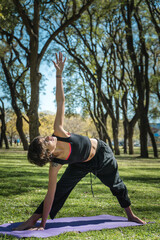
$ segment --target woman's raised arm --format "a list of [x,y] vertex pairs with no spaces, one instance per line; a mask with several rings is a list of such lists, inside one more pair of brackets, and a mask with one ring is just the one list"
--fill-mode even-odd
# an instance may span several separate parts
[[55,133],[63,132],[64,113],[65,107],[65,99],[63,87],[62,74],[64,66],[64,64],[66,60],[66,58],[65,57],[63,61],[63,56],[61,52],[60,52],[58,57],[57,52],[56,55],[56,63],[54,60],[53,62],[56,69],[56,95],[57,109],[56,116],[54,124],[54,129]]

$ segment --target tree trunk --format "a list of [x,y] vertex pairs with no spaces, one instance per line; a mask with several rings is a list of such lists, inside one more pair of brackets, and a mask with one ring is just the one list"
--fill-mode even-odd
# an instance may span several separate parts
[[99,136],[99,138],[105,142],[107,141],[105,140],[108,140],[108,144],[112,150],[112,143],[110,138],[106,131],[104,131],[103,127],[100,127],[98,128],[97,129]]
[[148,132],[151,140],[154,153],[154,157],[158,158],[158,154],[157,145],[155,140],[154,135],[149,124],[149,121],[148,123]]
[[134,154],[133,143],[133,139],[134,127],[130,125],[128,125],[128,140],[129,150],[129,154]]
[[108,144],[113,151],[113,149],[111,139],[107,133],[106,139],[108,140]]
[[2,135],[0,133],[0,148],[2,148],[2,143],[3,145],[2,140]]
[[6,149],[10,149],[9,148],[8,140],[6,134],[4,134],[4,140]]
[[19,134],[21,140],[23,144],[23,148],[24,150],[28,150],[28,142],[25,135],[23,131],[23,121],[22,117],[19,116],[19,114],[16,115],[20,117],[17,117],[16,123],[16,127]]
[[1,133],[0,144],[0,148],[4,147],[3,146],[3,141],[4,139],[6,149],[9,149],[8,138],[7,140],[6,133],[6,128],[5,117],[5,113],[4,104],[2,100],[0,98],[1,104],[2,102],[2,107],[0,107],[1,115],[0,114],[1,124]]
[[128,126],[127,128],[128,124],[126,120],[123,121],[124,137],[124,145],[123,146],[125,155],[127,152],[127,146],[128,132],[128,128],[127,130]]
[[120,155],[119,144],[118,139],[119,125],[117,122],[112,119],[112,127],[113,133],[114,147],[115,153],[116,155]]
[[29,127],[30,141],[34,140],[32,139],[39,135],[39,125],[40,127],[39,120],[38,112],[39,102],[39,83],[41,78],[41,74],[39,72],[39,64],[40,66],[38,50],[39,48],[39,23],[40,5],[40,1],[34,1],[34,13],[33,26],[33,30],[34,34],[30,34],[30,73],[31,93],[31,98],[29,110],[29,116],[28,114],[29,120]]
[[[40,126],[38,114],[39,98],[39,81],[41,76],[36,72],[35,72],[34,71],[32,66],[31,69],[32,70],[30,75],[31,83],[31,97],[30,106],[28,114],[29,122],[29,129],[30,141],[31,141],[36,137],[40,135],[39,132],[39,126]],[[35,71],[36,71],[36,67],[35,66]]]
[[24,150],[27,150],[28,148],[28,143],[25,135],[23,131],[23,127],[22,114],[17,103],[17,98],[16,100],[17,96],[16,89],[15,90],[14,81],[13,83],[11,75],[5,63],[4,58],[1,58],[2,67],[7,81],[8,87],[9,85],[11,95],[12,105],[13,108],[17,117],[17,122],[16,127],[17,125],[17,130],[21,139],[23,146]]
[[140,145],[141,153],[141,157],[146,158],[148,158],[148,149],[147,145],[148,131],[148,120],[146,116],[144,108],[143,110],[138,109],[141,111],[140,116],[140,141],[141,147]]
[[9,149],[8,139],[7,138],[5,132],[4,126],[1,126],[1,130],[0,143],[0,148],[4,147],[3,146],[3,140],[5,144],[5,148],[8,149]]
[[[126,35],[127,47],[129,55],[131,59],[134,71],[134,76],[138,93],[138,108],[140,119],[140,129],[141,157],[145,157],[148,158],[147,137],[147,133],[148,125],[147,127],[148,116],[147,118],[149,103],[149,92],[148,69],[148,55],[145,43],[145,40],[141,20],[138,14],[138,7],[135,12],[134,9],[134,1],[128,2],[130,1],[126,1],[126,5],[122,5],[122,13],[126,26],[125,31],[126,29]],[[136,52],[134,45],[133,33],[132,28],[132,22],[133,10],[134,12],[134,17],[137,23],[138,28],[139,32],[138,31],[139,37],[139,42],[140,48],[139,57],[137,57]]]
[[105,132],[101,129],[99,129],[98,134],[99,134],[99,138],[105,142],[106,142],[107,137]]
[[103,114],[101,111],[101,119],[96,115],[94,115],[90,108],[89,106],[89,110],[90,116],[92,119],[96,128],[100,139],[104,141],[105,143],[107,138],[108,142],[108,143],[111,149],[113,150],[112,145],[111,139],[110,138],[107,132],[107,125],[106,127],[107,118],[108,114]]

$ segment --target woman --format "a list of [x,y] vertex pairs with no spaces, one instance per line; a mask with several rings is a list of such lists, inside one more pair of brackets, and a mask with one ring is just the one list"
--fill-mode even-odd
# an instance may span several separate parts
[[[50,161],[48,190],[44,200],[40,205],[32,216],[25,222],[16,228],[16,230],[22,230],[32,228],[40,217],[42,220],[39,227],[32,229],[39,230],[44,230],[49,213],[52,219],[53,219],[62,206],[72,190],[83,177],[90,172],[94,173],[104,184],[110,188],[112,194],[116,196],[122,208],[124,208],[129,221],[133,221],[144,224],[144,222],[133,214],[130,207],[130,200],[128,196],[127,189],[123,182],[119,176],[117,163],[110,148],[109,148],[107,144],[100,140],[94,139],[74,134],[70,134],[63,129],[64,115],[64,105],[65,101],[62,78],[62,74],[66,57],[63,61],[62,53],[59,53],[59,58],[56,53],[56,62],[53,61],[56,71],[56,91],[57,111],[54,126],[54,136],[38,137],[31,142],[28,153],[29,162],[42,166]],[[68,164],[68,167],[57,184],[57,175],[63,164]]]

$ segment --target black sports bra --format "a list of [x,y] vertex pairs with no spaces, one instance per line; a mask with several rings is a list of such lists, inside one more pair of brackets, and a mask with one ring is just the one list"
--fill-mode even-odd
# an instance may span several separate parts
[[70,146],[70,152],[66,160],[57,158],[53,158],[53,160],[52,161],[63,165],[64,164],[71,164],[79,162],[82,162],[88,159],[90,153],[91,147],[91,143],[89,138],[85,136],[77,135],[79,134],[74,134],[72,133],[69,137],[65,138],[60,137],[56,136],[53,134],[52,136],[58,137],[57,138],[58,141],[68,142]]

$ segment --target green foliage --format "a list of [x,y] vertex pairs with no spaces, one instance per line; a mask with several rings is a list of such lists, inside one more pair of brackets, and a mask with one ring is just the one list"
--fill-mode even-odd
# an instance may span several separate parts
[[40,114],[39,112],[39,120],[41,125],[40,128],[40,135],[43,136],[47,136],[52,134],[53,132],[53,127],[55,116],[55,115],[49,113],[45,113],[41,112]]
[[160,92],[160,72],[157,71],[157,73],[151,76],[150,83],[151,81],[150,85],[151,83],[151,90],[154,94],[155,93],[158,91]]
[[157,101],[152,101],[152,106],[149,111],[149,117],[151,122],[154,121],[159,122],[160,111],[160,107],[158,104],[157,106]]
[[[160,221],[159,217],[160,205],[159,207],[160,192],[158,191],[160,178],[159,174],[160,168],[159,159],[156,160],[152,158],[148,159],[141,159],[137,158],[139,152],[138,149],[136,155],[132,156],[126,155],[118,156],[119,171],[121,177],[127,186],[132,203],[132,208],[135,214],[148,222],[155,222],[144,226],[112,229],[104,229],[101,231],[92,231],[81,233],[71,232],[62,234],[59,236],[47,238],[48,240],[52,239],[67,240],[74,239],[109,240],[136,240],[158,240],[160,237],[160,231],[159,227]],[[34,166],[28,163],[26,157],[26,153],[21,148],[17,147],[6,151],[5,149],[0,150],[0,177],[1,181],[0,190],[0,200],[1,204],[0,213],[0,224],[11,222],[19,222],[24,221],[31,216],[31,215],[40,203],[43,200],[47,190],[48,180],[48,166],[42,168]],[[71,193],[64,206],[61,211],[57,214],[56,218],[79,216],[92,216],[106,214],[121,216],[125,216],[123,209],[121,209],[116,199],[111,193],[97,178],[93,180],[93,188],[95,196],[93,199],[90,187],[90,176],[88,175],[83,179],[81,180]],[[61,177],[66,167],[65,166],[59,171],[58,179]],[[0,239],[16,239],[15,237],[5,236]],[[36,240],[38,238],[31,238]]]
[[7,3],[6,0],[1,0],[0,7],[0,15],[1,27],[2,27],[7,31],[11,32],[15,27],[16,25],[19,21],[19,18],[18,20],[16,12],[15,7],[12,0],[7,0]]
[[[128,94],[128,107],[129,111],[127,113],[129,120],[131,120],[137,106],[138,97],[136,84],[136,80],[134,77],[134,67],[131,62],[127,47],[125,31],[125,24],[122,15],[121,8],[121,4],[126,4],[126,1],[114,1],[104,1],[99,4],[99,1],[95,1],[76,23],[66,29],[64,35],[62,32],[59,36],[58,42],[69,53],[68,62],[70,64],[66,69],[67,75],[70,75],[69,81],[66,79],[65,85],[71,86],[68,95],[66,93],[67,108],[74,113],[76,109],[74,104],[81,106],[83,112],[87,112],[87,101],[91,103],[95,102],[98,99],[94,99],[89,82],[93,84],[97,83],[97,90],[95,87],[95,94],[98,95],[98,86],[102,92],[103,91],[106,97],[113,99],[112,104],[114,109],[114,98],[119,100],[119,104],[127,88]],[[152,68],[154,60],[153,57],[155,50],[158,46],[158,36],[149,17],[150,15],[149,10],[145,1],[134,1],[134,12],[139,15],[141,19],[143,27],[142,32],[139,31],[138,26],[134,17],[132,19],[133,40],[138,63],[140,66],[141,36],[145,38],[146,49],[150,57],[149,68],[149,72],[153,72]],[[102,70],[101,83],[98,82],[98,73]],[[80,80],[82,76],[85,83],[86,89]],[[74,84],[75,79],[79,79],[76,83],[80,88]],[[93,104],[90,105],[92,112],[93,110]],[[72,106],[68,99],[72,99]],[[121,82],[117,80],[121,78]],[[87,96],[85,93],[87,88]],[[95,79],[93,81],[93,75]]]

